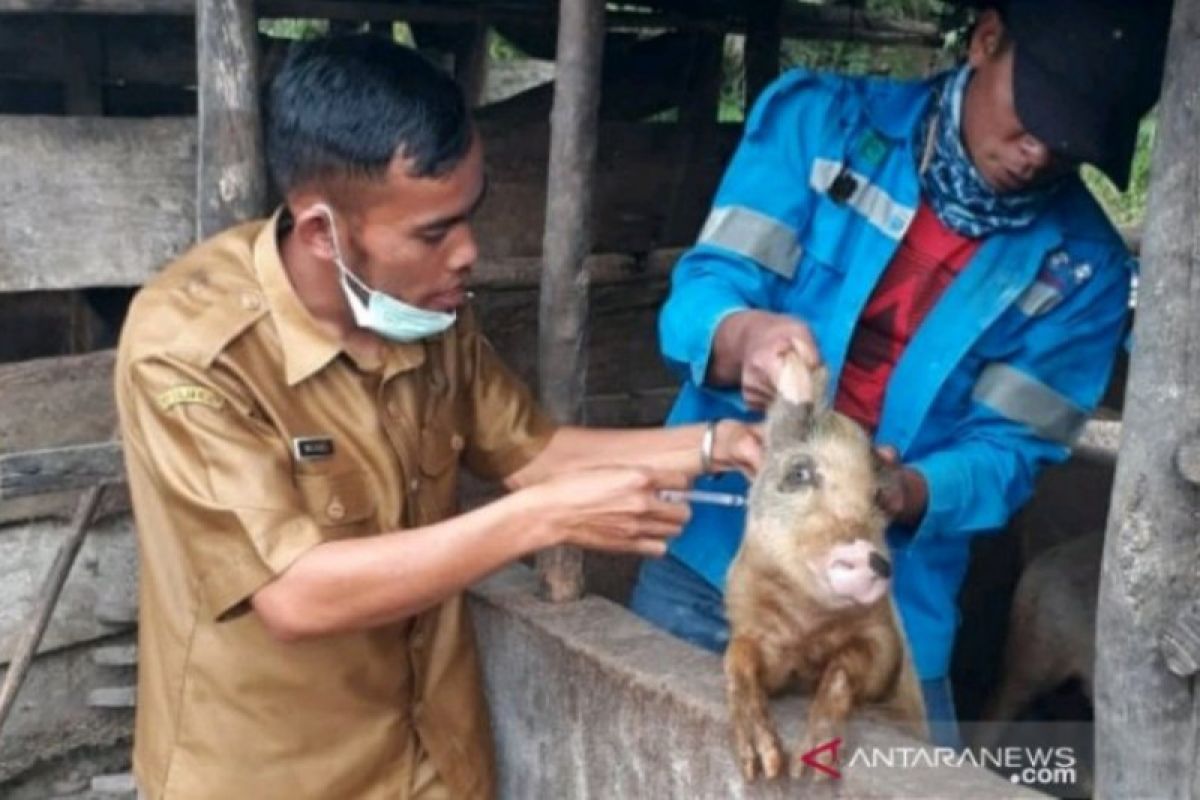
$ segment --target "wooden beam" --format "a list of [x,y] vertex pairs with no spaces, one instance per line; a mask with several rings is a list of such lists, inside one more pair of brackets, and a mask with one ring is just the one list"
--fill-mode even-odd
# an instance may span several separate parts
[[238,223],[262,216],[266,210],[267,189],[258,88],[258,63],[256,19],[252,0],[197,0],[198,112],[198,157],[196,199],[196,239],[202,240]]
[[1200,0],[1176,0],[1171,27],[1146,216],[1132,356],[1123,419],[1124,429],[1107,530],[1098,608],[1095,706],[1097,797],[1196,797],[1200,787],[1196,757],[1199,702],[1192,682],[1169,672],[1158,637],[1197,595],[1198,547],[1196,522],[1200,496],[1178,471],[1176,453],[1200,428],[1200,241],[1194,233],[1200,210],[1200,82]]
[[123,456],[119,442],[109,441],[73,446],[0,454],[0,501],[27,496],[82,489],[101,483],[117,484],[125,481]]
[[133,15],[161,14],[166,15],[190,15],[194,13],[194,3],[189,0],[0,0],[0,14],[23,14],[27,13],[50,14],[66,14],[70,13],[93,14]]
[[[539,317],[539,379],[541,402],[560,423],[582,422],[587,369],[588,276],[583,263],[592,246],[592,204],[605,24],[604,0],[560,0],[556,61],[557,67],[552,115],[546,223],[542,248],[546,266],[542,276]],[[547,598],[555,603],[577,599],[583,592],[583,557],[579,549],[563,546],[538,554],[538,569]]]
[[[549,14],[539,18],[536,9],[498,6],[450,5],[427,2],[388,2],[384,0],[260,0],[259,15],[268,18],[343,19],[376,22],[403,21],[441,23],[480,23],[553,24]],[[857,41],[880,44],[938,47],[943,43],[937,23],[893,18],[850,7],[802,3],[789,4],[781,20],[780,34],[789,38]],[[189,16],[195,13],[194,0],[0,0],[0,14],[63,13]],[[617,11],[608,15],[609,30],[687,30],[720,33],[746,31],[746,17],[736,14],[665,11]]]

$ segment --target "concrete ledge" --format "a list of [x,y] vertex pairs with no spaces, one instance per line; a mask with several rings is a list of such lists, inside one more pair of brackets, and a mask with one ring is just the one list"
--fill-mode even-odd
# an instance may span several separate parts
[[[1032,798],[1045,796],[1017,786],[982,769],[915,766],[903,769],[856,769],[845,765],[842,779],[822,788],[786,780],[747,787],[736,768],[730,747],[720,657],[687,645],[655,629],[608,600],[592,596],[560,607],[536,599],[534,573],[518,565],[495,575],[471,590],[472,608],[484,659],[485,678],[497,746],[501,797],[622,798],[783,798],[797,795],[884,798]],[[865,718],[850,725],[848,746],[915,749],[920,743]],[[791,697],[772,706],[786,746],[797,746],[805,701]]]

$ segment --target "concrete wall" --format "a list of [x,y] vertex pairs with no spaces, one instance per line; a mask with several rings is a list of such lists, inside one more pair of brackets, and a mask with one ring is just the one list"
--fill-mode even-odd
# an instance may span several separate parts
[[[498,746],[501,798],[529,798],[678,798],[686,800],[796,797],[802,788],[788,779],[747,788],[736,768],[729,745],[720,658],[675,640],[603,598],[591,597],[564,606],[550,606],[534,596],[535,578],[531,571],[518,565],[484,582],[472,592],[476,628],[485,654],[486,681]],[[816,793],[806,784],[804,795],[885,798],[999,798],[1044,797],[979,769],[847,769],[841,780]],[[849,746],[913,748],[920,744],[877,724],[860,720],[849,729]],[[795,745],[806,704],[795,697],[774,706],[785,742]]]

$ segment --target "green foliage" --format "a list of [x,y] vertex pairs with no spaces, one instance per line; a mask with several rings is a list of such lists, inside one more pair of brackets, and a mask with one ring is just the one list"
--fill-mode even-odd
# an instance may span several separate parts
[[1083,177],[1086,184],[1105,210],[1115,225],[1122,226],[1139,225],[1144,216],[1150,177],[1150,163],[1157,126],[1156,116],[1152,114],[1142,120],[1139,130],[1137,146],[1132,164],[1129,188],[1123,194],[1099,171],[1091,167],[1083,167]]
[[525,60],[527,58],[523,52],[493,28],[488,29],[488,57],[491,62],[505,62]]
[[258,25],[260,32],[273,38],[302,40],[316,38],[329,32],[329,24],[327,20],[304,19],[261,19]]

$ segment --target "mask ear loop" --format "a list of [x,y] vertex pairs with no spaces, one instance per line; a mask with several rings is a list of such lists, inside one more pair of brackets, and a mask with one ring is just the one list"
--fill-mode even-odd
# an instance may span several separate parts
[[334,251],[334,260],[342,275],[346,279],[352,284],[352,288],[367,296],[360,299],[365,303],[369,298],[372,291],[363,281],[348,268],[342,254],[337,233],[332,210],[325,202],[316,203],[312,208],[320,212],[326,217],[329,227],[331,243]]

